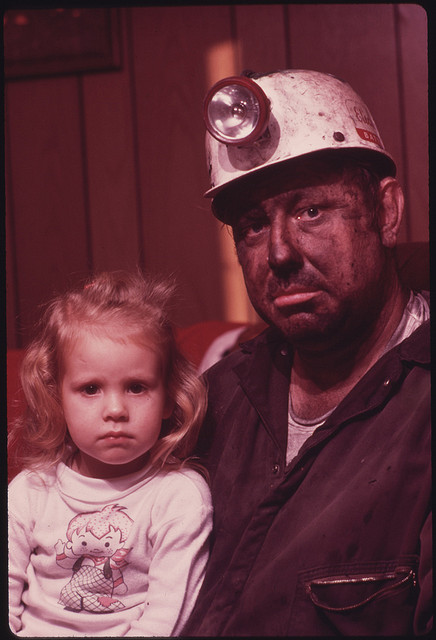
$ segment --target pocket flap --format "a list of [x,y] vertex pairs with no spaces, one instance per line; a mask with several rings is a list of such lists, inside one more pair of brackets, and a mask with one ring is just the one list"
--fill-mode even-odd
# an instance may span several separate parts
[[416,578],[414,569],[409,566],[399,566],[391,571],[349,574],[322,577],[305,581],[305,590],[315,605],[329,611],[347,611],[361,607],[372,600],[389,595],[394,591],[411,586],[416,586]]

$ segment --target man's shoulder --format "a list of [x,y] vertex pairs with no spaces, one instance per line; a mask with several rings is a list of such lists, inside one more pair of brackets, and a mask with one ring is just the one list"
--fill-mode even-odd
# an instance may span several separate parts
[[228,374],[240,365],[256,356],[263,347],[268,344],[279,340],[283,341],[274,329],[268,327],[259,334],[247,341],[241,342],[236,350],[224,357],[208,369],[205,373],[206,378],[209,379],[217,377],[221,378],[224,374]]
[[401,359],[423,365],[429,365],[431,361],[431,343],[430,320],[426,320],[416,329],[413,332],[409,337],[404,340],[394,349],[399,351]]

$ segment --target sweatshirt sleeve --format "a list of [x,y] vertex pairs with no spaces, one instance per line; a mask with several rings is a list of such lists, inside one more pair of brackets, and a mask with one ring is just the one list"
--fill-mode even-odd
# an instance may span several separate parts
[[27,582],[27,569],[29,564],[32,547],[30,540],[31,534],[31,522],[26,521],[25,514],[27,513],[30,519],[30,509],[26,507],[28,496],[23,478],[18,475],[10,485],[8,491],[8,540],[9,562],[8,572],[9,592],[9,624],[13,633],[17,633],[21,628],[21,617],[24,607],[22,603],[22,594]]
[[203,580],[209,553],[209,538],[212,527],[212,509],[210,492],[203,478],[195,472],[171,473],[156,497],[152,513],[152,536],[153,554],[149,571],[149,589],[145,595],[144,610],[140,618],[132,624],[127,636],[171,636],[178,635],[191,612]]

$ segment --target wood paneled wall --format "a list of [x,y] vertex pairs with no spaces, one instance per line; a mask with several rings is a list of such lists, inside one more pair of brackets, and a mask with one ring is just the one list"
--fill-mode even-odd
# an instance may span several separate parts
[[19,347],[26,343],[42,302],[95,270],[137,267],[175,275],[180,283],[180,297],[175,320],[181,325],[209,319],[245,320],[251,313],[234,257],[229,232],[215,221],[202,194],[208,186],[203,150],[202,99],[209,86],[219,78],[248,68],[263,72],[283,68],[308,68],[329,72],[348,80],[369,105],[386,145],[397,159],[400,179],[405,188],[408,204],[400,240],[426,240],[428,236],[427,25],[424,9],[414,4],[237,5],[133,7],[117,9],[123,61],[119,71],[14,80],[6,83],[5,100],[8,346]]

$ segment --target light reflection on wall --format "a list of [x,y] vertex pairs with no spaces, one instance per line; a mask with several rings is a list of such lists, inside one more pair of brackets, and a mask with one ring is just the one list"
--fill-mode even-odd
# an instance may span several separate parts
[[[247,295],[241,269],[237,260],[231,229],[216,220],[217,231],[219,243],[222,279],[223,301],[225,319],[229,321],[242,322],[258,322],[258,317],[251,304]],[[230,40],[217,43],[210,47],[205,60],[207,82],[209,87],[219,80],[225,77],[239,74],[237,67],[237,44]]]

